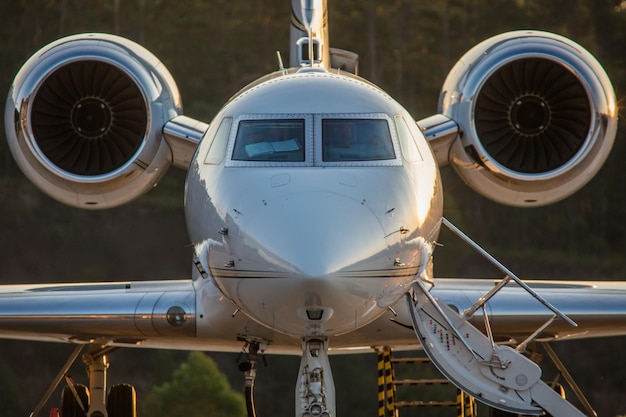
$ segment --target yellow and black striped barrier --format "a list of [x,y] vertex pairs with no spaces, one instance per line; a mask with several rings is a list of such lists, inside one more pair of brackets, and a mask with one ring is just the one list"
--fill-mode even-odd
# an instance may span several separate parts
[[477,409],[475,401],[473,397],[466,393],[458,389],[457,398],[457,417],[476,417]]
[[378,361],[378,417],[397,417],[397,412],[395,404],[396,400],[396,390],[393,381],[394,377],[394,373],[391,361],[391,347],[383,347],[382,349],[376,348],[376,350]]
[[384,359],[383,352],[380,348],[375,348],[377,356],[377,364],[378,376],[377,380],[378,388],[378,417],[385,417],[385,389],[386,389],[384,381]]
[[374,348],[377,355],[378,385],[378,417],[398,417],[399,413],[397,409],[405,407],[452,407],[456,406],[457,413],[457,417],[477,417],[477,407],[474,398],[461,390],[457,390],[457,394],[456,401],[452,400],[448,401],[397,401],[396,385],[419,386],[438,385],[451,384],[448,380],[443,378],[435,379],[411,379],[395,380],[395,374],[394,363],[411,364],[418,364],[431,362],[426,358],[400,358],[396,359],[392,358],[392,352],[390,347],[385,346],[381,348]]

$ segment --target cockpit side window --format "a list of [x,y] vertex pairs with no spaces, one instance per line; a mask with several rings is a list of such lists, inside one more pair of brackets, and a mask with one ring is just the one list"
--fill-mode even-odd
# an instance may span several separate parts
[[402,155],[408,163],[419,162],[423,160],[422,156],[413,137],[405,119],[401,115],[396,115],[394,118],[396,123]]
[[206,164],[220,164],[224,158],[229,135],[230,130],[232,123],[232,118],[226,116],[222,121],[214,138],[211,144],[208,152],[204,162]]
[[283,162],[305,162],[305,119],[260,119],[258,120],[241,120],[238,125],[232,156],[231,160],[238,161]]
[[380,161],[396,159],[387,119],[365,119],[351,118],[339,119],[323,118],[322,123],[322,162],[329,162]]

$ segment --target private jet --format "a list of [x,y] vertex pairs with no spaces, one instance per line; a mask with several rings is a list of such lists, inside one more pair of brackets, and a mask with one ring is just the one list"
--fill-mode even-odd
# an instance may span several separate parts
[[[514,414],[566,417],[593,415],[585,401],[582,412],[542,379],[542,369],[528,354],[532,346],[556,341],[626,334],[626,282],[524,281],[444,216],[440,168],[448,164],[473,190],[492,201],[518,207],[533,207],[555,203],[573,194],[592,179],[608,157],[616,135],[618,110],[612,85],[601,65],[583,47],[558,34],[523,29],[494,36],[473,47],[453,66],[443,85],[436,114],[418,121],[384,90],[358,75],[358,55],[329,46],[327,0],[292,0],[289,66],[277,54],[277,69],[237,91],[208,123],[184,116],[178,87],[168,70],[153,54],[134,42],[112,34],[92,33],[64,37],[38,50],[20,69],[9,92],[5,110],[6,133],[11,153],[24,174],[42,191],[62,203],[87,210],[106,209],[128,203],[152,189],[171,166],[186,170],[185,217],[193,253],[188,280],[12,285],[0,286],[0,338],[73,344],[76,348],[30,416],[36,416],[77,358],[84,359],[89,377],[89,387],[68,382],[61,417],[124,417],[136,415],[136,393],[131,385],[106,386],[109,353],[121,347],[245,352],[249,359],[246,371],[248,414],[254,415],[253,388],[258,357],[264,353],[298,355],[302,358],[294,383],[296,417],[336,417],[341,394],[336,392],[328,355],[371,352],[373,348],[422,349],[450,383],[489,407]],[[444,227],[502,272],[503,279],[445,279],[433,275],[433,254]]]

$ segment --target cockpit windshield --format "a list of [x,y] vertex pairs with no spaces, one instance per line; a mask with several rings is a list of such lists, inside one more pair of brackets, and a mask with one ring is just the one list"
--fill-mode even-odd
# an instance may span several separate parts
[[262,120],[241,120],[239,124],[235,141],[232,159],[240,161],[293,162],[305,162],[304,140],[305,134],[305,121],[301,119],[264,119]]
[[228,167],[282,167],[286,166],[327,167],[382,166],[400,166],[402,162],[397,130],[393,121],[388,115],[381,113],[353,113],[301,114],[243,114],[235,119],[229,134],[228,145],[229,159],[225,162]]
[[357,119],[353,118],[339,119],[324,118],[322,122],[322,134],[323,162],[366,161],[375,161],[395,159],[395,154],[387,120],[383,119]]

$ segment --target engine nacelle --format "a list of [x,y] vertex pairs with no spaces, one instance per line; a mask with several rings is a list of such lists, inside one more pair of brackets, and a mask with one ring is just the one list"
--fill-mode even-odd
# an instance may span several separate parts
[[54,198],[66,204],[83,208],[110,208],[127,202],[153,188],[172,163],[171,151],[162,134],[162,129],[165,123],[182,112],[180,95],[172,76],[161,62],[143,47],[127,39],[107,34],[80,34],[60,39],[44,47],[30,58],[20,70],[9,93],[5,113],[5,129],[12,154],[25,175],[42,190]]
[[618,112],[615,96],[610,80],[601,66],[589,52],[569,39],[550,33],[534,31],[515,31],[493,37],[479,44],[464,55],[452,69],[443,85],[439,104],[441,113],[451,118],[458,124],[461,134],[450,149],[449,160],[457,172],[471,187],[484,196],[498,202],[518,206],[535,206],[553,203],[570,195],[586,184],[602,166],[612,147],[616,133]]

